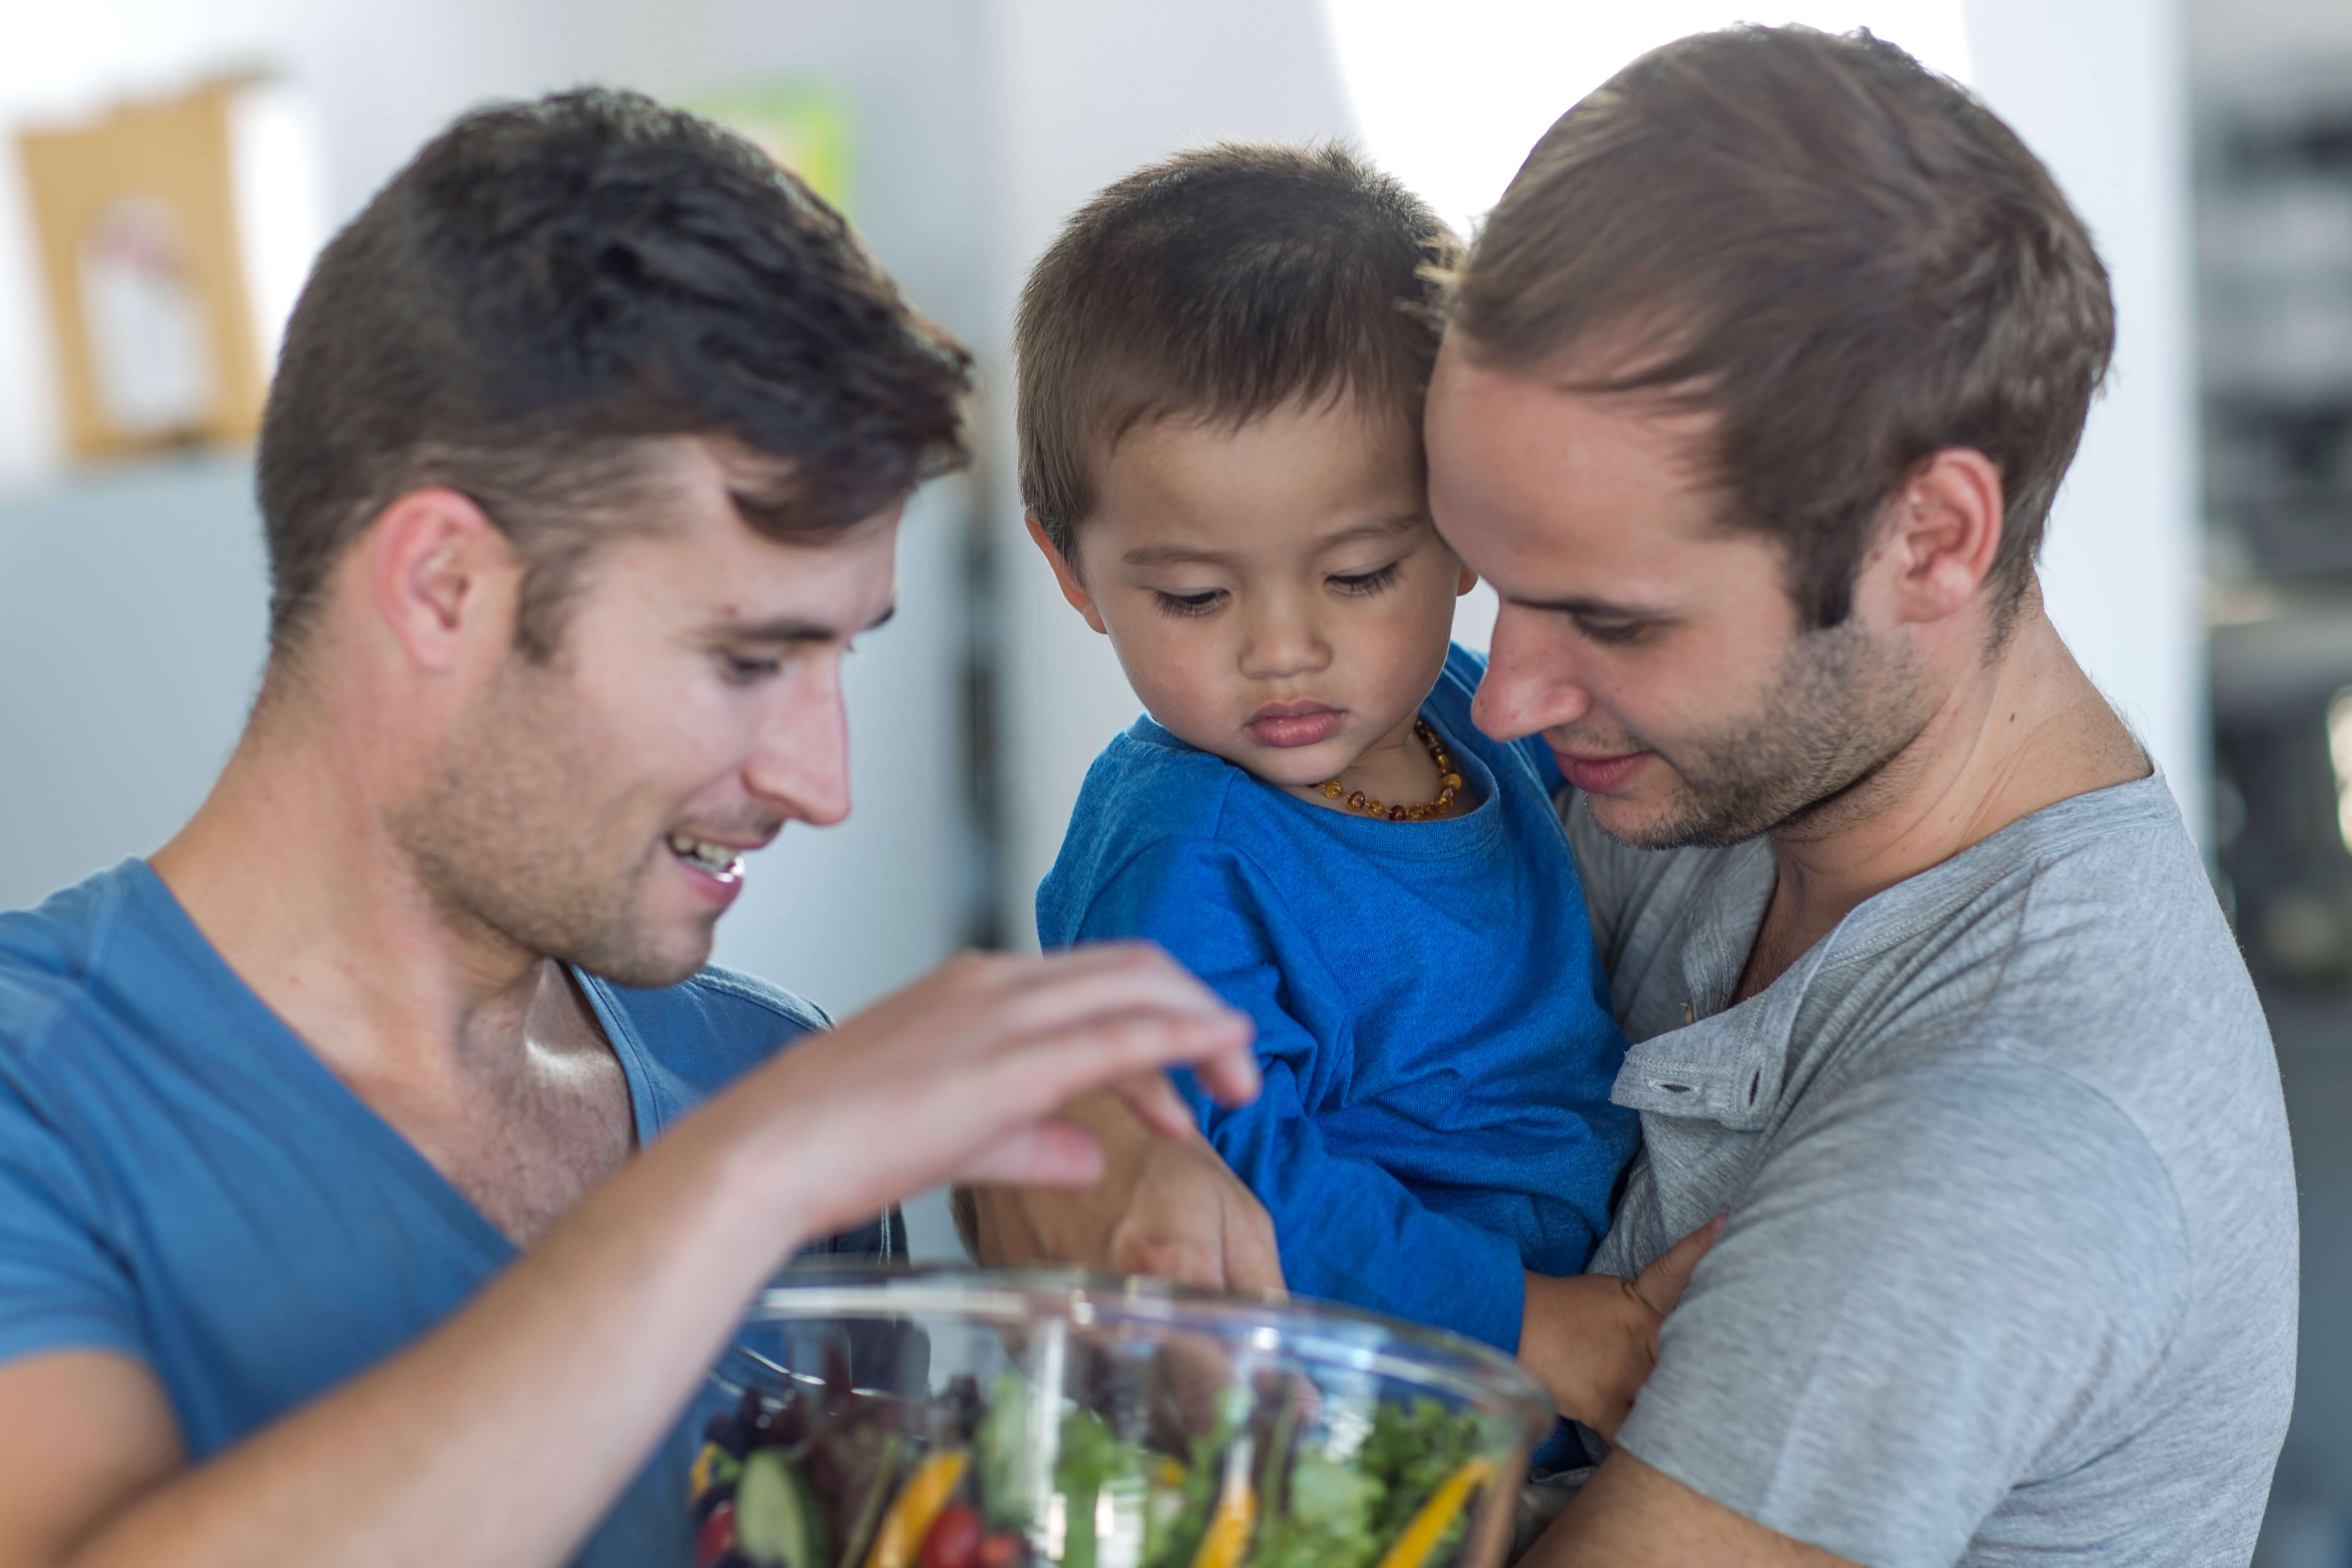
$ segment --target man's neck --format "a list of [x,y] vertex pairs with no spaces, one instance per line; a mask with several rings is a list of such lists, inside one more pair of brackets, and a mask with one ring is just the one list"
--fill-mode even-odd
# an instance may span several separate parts
[[207,800],[185,827],[150,859],[152,867],[224,960],[286,1024],[348,1082],[385,1074],[458,1077],[521,1049],[530,1012],[569,991],[557,966],[504,942],[462,931],[425,889],[388,833],[373,769],[347,736],[307,721],[295,698],[264,704]]
[[2029,592],[2000,652],[1957,679],[1916,739],[1853,797],[1772,835],[1779,880],[1736,994],[1743,998],[1761,991],[1864,900],[1957,855],[2032,813],[2073,796],[2148,776],[2151,765],[2131,733],[2081,669],[2042,612],[2038,589]]

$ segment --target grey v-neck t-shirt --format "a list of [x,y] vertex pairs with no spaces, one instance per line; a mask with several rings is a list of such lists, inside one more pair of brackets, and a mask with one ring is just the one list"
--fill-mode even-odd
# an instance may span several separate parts
[[1777,875],[1769,842],[1658,853],[1611,841],[1572,795],[1562,796],[1617,1014],[1633,1045],[1612,1098],[1642,1113],[1645,1144],[1593,1269],[1629,1276],[1717,1212],[1732,1217],[1664,1330],[1659,1363],[1618,1438],[1628,1452],[1767,1527],[1869,1565],[2247,1563],[2291,1408],[2296,1331],[2297,1229],[2292,1165],[2276,1063],[2263,1012],[2167,787],[2154,777],[2057,803],[1864,903],[1761,994],[1729,1005]]

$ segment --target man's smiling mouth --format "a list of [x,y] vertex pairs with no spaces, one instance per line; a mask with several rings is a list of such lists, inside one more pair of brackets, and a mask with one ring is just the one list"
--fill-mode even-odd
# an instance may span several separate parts
[[674,831],[667,837],[667,843],[672,852],[690,865],[721,881],[730,883],[740,882],[743,873],[742,860],[737,848]]

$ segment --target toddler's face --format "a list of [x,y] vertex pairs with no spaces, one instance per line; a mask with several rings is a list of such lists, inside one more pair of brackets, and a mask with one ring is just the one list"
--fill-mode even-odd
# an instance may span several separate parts
[[1339,776],[1370,751],[1399,749],[1446,658],[1454,598],[1474,583],[1428,521],[1417,442],[1389,418],[1368,417],[1350,398],[1331,405],[1286,409],[1234,428],[1170,419],[1132,430],[1101,467],[1098,506],[1080,529],[1078,578],[1061,566],[1065,589],[1096,629],[1108,632],[1129,679],[1155,719],[1181,738],[1275,784],[1298,788]]

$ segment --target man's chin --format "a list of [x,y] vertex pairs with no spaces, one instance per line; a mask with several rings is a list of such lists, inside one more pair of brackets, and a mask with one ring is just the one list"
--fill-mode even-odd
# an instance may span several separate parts
[[1661,802],[1586,794],[1581,796],[1595,824],[1612,838],[1631,847],[1654,850],[1726,847],[1750,839],[1769,829],[1738,827],[1706,817],[1688,797],[1679,796]]
[[714,945],[715,931],[707,926],[698,933],[671,932],[666,940],[648,939],[625,943],[600,944],[594,950],[566,957],[566,963],[616,985],[633,989],[660,989],[674,985],[695,975],[707,966]]

